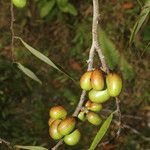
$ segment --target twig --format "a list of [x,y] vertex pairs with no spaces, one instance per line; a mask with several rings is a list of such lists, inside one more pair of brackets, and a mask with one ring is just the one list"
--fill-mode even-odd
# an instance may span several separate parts
[[13,150],[13,147],[11,143],[1,138],[0,139],[0,144],[2,144],[6,145],[9,149]]
[[15,37],[14,28],[14,22],[15,20],[14,15],[13,4],[12,0],[11,1],[10,11],[11,13],[11,22],[10,26],[11,34],[12,38],[11,36],[11,52],[13,63],[15,61],[14,58],[14,35]]

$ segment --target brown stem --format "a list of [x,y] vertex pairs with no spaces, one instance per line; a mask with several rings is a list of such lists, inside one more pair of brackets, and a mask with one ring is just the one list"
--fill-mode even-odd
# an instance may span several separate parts
[[11,143],[1,138],[0,139],[0,144],[4,144],[5,145],[11,150],[13,150],[14,149]]

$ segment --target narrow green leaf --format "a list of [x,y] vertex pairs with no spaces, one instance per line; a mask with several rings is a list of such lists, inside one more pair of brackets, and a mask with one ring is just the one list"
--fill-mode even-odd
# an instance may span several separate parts
[[98,132],[97,133],[89,149],[90,150],[94,150],[98,144],[100,142],[107,131],[109,127],[113,117],[113,113],[110,114],[110,115],[105,121],[102,125]]
[[26,146],[16,145],[15,147],[17,148],[29,150],[47,150],[49,149],[39,146]]
[[68,14],[69,13],[73,15],[76,16],[78,12],[77,13],[77,9],[71,4],[68,4],[67,7]]
[[58,7],[65,7],[67,5],[68,1],[69,0],[56,0]]
[[48,15],[48,14],[52,9],[55,3],[55,0],[51,0],[45,3],[44,4],[41,8],[40,11],[40,15],[42,18]]
[[136,35],[142,26],[143,24],[150,12],[150,0],[147,0],[145,3],[145,4],[138,18],[138,19],[135,24],[132,30],[129,42],[131,44],[133,41]]
[[23,39],[19,37],[15,37],[15,38],[20,40],[27,49],[35,56],[47,64],[51,66],[62,73],[63,73],[68,77],[75,82],[76,82],[73,78],[60,67],[58,66],[60,65],[57,65],[54,63],[47,57],[35,49],[29,45],[24,41],[23,40]]
[[119,61],[119,53],[116,48],[113,42],[106,36],[105,32],[101,29],[99,29],[99,40],[102,50],[103,53],[106,59],[106,61],[108,65],[111,70],[115,69],[115,68],[117,65]]
[[39,80],[37,76],[30,70],[22,65],[22,64],[19,63],[15,63],[17,64],[19,69],[25,74],[32,79],[36,81],[41,84],[42,84],[41,80]]

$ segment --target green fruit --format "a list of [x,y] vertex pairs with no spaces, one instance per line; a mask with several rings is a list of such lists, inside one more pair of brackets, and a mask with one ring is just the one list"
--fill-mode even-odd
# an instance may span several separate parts
[[53,122],[54,121],[56,120],[51,118],[48,120],[48,124],[50,127]]
[[100,125],[100,124],[102,121],[101,117],[97,114],[93,112],[88,112],[86,118],[87,116],[87,120],[92,124],[97,126]]
[[92,102],[97,103],[103,103],[107,101],[110,97],[110,96],[107,89],[102,91],[91,90],[89,93],[89,98]]
[[25,7],[25,6],[27,2],[27,0],[12,0],[13,3],[16,7],[21,8]]
[[49,129],[49,133],[51,137],[55,140],[56,140],[60,139],[64,136],[62,135],[58,132],[58,125],[60,124],[61,120],[57,120],[53,121],[53,122],[50,127]]
[[81,111],[78,115],[78,117],[81,121],[85,121],[86,119],[85,112],[83,112]]
[[88,110],[90,110],[94,112],[99,112],[102,108],[102,104],[98,103],[94,103],[90,101],[87,101],[85,105],[86,106]]
[[70,134],[65,136],[64,138],[64,142],[68,145],[72,146],[75,145],[80,141],[81,135],[78,129],[77,129]]
[[94,70],[91,76],[91,84],[93,89],[96,90],[102,90],[104,87],[104,80],[102,72],[99,70]]
[[75,127],[76,123],[76,121],[74,117],[68,117],[70,118],[66,118],[59,124],[58,129],[59,133],[63,135],[66,135],[72,132]]
[[88,71],[82,75],[80,81],[80,85],[83,90],[90,90],[92,88],[91,83],[90,79],[91,81],[91,77],[92,71]]
[[122,87],[122,80],[120,76],[115,73],[111,73],[107,75],[106,78],[106,82],[108,91],[110,96],[115,97],[119,95],[121,91]]
[[66,117],[67,113],[67,111],[61,106],[55,106],[51,108],[49,112],[50,117],[53,119],[64,119]]

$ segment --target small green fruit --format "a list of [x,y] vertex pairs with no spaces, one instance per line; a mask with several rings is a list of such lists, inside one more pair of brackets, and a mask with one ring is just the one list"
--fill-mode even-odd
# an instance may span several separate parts
[[80,140],[81,136],[80,131],[77,129],[70,134],[65,136],[64,138],[64,142],[68,145],[72,146],[77,144]]
[[93,89],[96,90],[102,90],[104,87],[104,80],[102,72],[99,70],[94,70],[91,76],[91,84]]
[[49,112],[50,117],[53,119],[64,119],[66,117],[67,113],[67,111],[61,106],[55,106],[51,108]]
[[94,103],[90,101],[87,101],[85,105],[86,106],[88,110],[90,110],[94,112],[99,112],[102,108],[102,104],[98,103]]
[[57,120],[53,121],[53,122],[50,127],[49,129],[49,133],[51,137],[55,140],[56,140],[60,139],[64,136],[62,135],[58,132],[58,125],[60,124],[61,120]]
[[92,124],[97,126],[100,125],[100,124],[102,121],[101,117],[97,114],[93,112],[88,112],[86,118],[87,116],[87,120]]
[[108,90],[110,96],[115,97],[119,95],[121,91],[122,87],[122,80],[120,76],[118,74],[114,73],[111,73],[107,75],[106,78],[106,82]]
[[59,133],[63,135],[66,135],[72,132],[75,127],[76,123],[76,121],[74,117],[68,117],[70,118],[66,118],[59,124],[58,129]]
[[81,121],[85,121],[86,119],[85,112],[81,111],[78,115],[78,117]]
[[16,7],[21,8],[25,7],[25,6],[27,2],[27,0],[12,0],[13,3]]
[[88,71],[82,75],[80,81],[80,85],[83,90],[90,90],[92,88],[91,83],[91,77],[92,71]]
[[107,89],[102,91],[91,90],[89,93],[89,98],[92,102],[97,103],[103,103],[107,101],[110,97],[110,96]]

